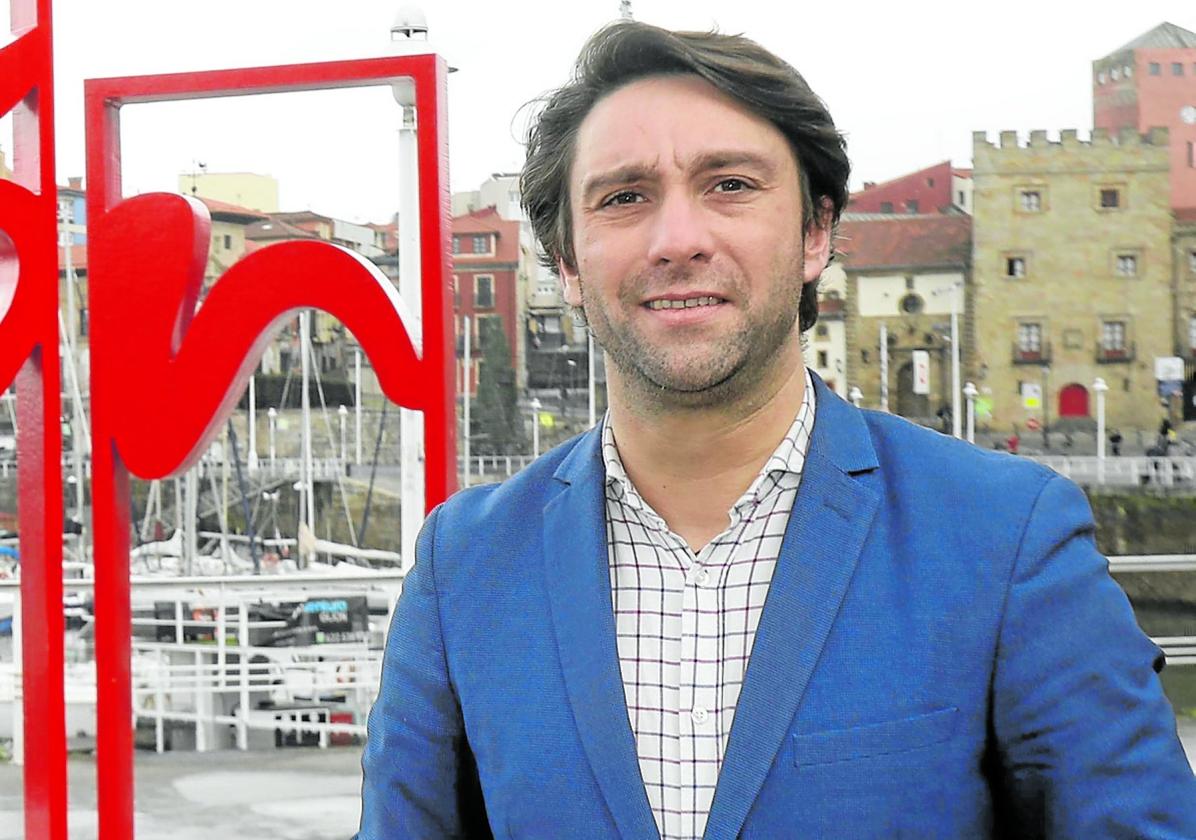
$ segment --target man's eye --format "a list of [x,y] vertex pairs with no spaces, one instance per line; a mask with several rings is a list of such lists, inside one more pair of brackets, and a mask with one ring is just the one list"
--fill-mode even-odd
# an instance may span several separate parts
[[604,207],[610,206],[627,205],[637,203],[642,200],[642,196],[632,191],[626,190],[614,194],[608,198],[603,203]]
[[726,178],[719,181],[715,186],[715,190],[719,192],[741,192],[749,188],[749,184],[741,178]]

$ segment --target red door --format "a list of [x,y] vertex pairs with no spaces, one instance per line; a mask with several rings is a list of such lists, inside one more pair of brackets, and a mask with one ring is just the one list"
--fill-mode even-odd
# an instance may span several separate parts
[[1066,386],[1059,392],[1059,410],[1058,414],[1060,418],[1075,417],[1089,417],[1089,401],[1087,389],[1081,385],[1073,383]]

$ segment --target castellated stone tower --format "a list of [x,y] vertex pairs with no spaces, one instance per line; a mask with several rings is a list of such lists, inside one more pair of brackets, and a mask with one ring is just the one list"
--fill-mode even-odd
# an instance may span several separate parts
[[[1094,380],[1099,376],[1107,382],[1107,419],[1109,427],[1153,429],[1162,415],[1154,374],[1154,358],[1173,355],[1175,307],[1171,243],[1172,221],[1168,131],[1157,127],[1142,135],[1133,127],[1114,133],[1095,128],[1089,141],[1079,138],[1075,130],[1063,130],[1056,142],[1043,131],[1031,131],[1027,143],[1020,143],[1016,132],[1003,131],[996,146],[981,131],[974,134],[974,229],[972,263],[973,286],[969,319],[976,352],[966,373],[992,399],[992,428],[1026,430],[1044,423],[1053,431],[1095,428]],[[1041,387],[1044,406],[1025,407],[1026,384]]]

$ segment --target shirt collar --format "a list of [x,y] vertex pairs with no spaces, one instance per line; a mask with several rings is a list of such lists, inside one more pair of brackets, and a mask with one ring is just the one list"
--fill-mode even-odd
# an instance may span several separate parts
[[[805,392],[802,404],[786,434],[765,463],[747,490],[734,504],[731,512],[742,512],[757,504],[779,485],[793,483],[800,479],[808,451],[816,412],[816,395],[809,369],[805,368]],[[608,409],[603,419],[602,434],[602,451],[607,486],[620,501],[637,510],[652,510],[642,498],[627,475],[620,458]]]

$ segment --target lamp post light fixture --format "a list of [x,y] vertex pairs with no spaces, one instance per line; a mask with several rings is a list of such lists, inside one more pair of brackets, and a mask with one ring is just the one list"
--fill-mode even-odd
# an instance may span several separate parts
[[965,385],[962,392],[967,400],[967,441],[974,444],[975,440],[975,400],[978,395],[978,391],[974,383],[969,381]]
[[275,447],[277,418],[278,412],[274,407],[269,407],[267,412],[268,420],[268,454],[271,467],[273,468],[275,464],[276,454],[276,445]]
[[530,403],[530,407],[532,415],[533,458],[538,458],[540,453],[539,428],[540,418],[539,417],[542,406],[541,401],[537,398],[533,398]]
[[1096,394],[1097,410],[1097,433],[1098,483],[1103,485],[1105,481],[1105,424],[1106,420],[1105,413],[1105,395],[1109,388],[1103,378],[1097,377],[1093,383],[1093,389]]
[[860,408],[863,395],[861,389],[857,386],[851,386],[849,393],[849,398],[856,408]]

